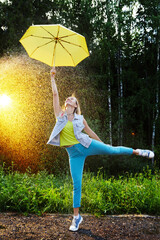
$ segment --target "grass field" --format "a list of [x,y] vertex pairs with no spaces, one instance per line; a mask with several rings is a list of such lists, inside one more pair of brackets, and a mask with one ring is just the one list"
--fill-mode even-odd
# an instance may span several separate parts
[[[149,169],[146,172],[135,175],[121,176],[117,178],[104,176],[100,172],[96,177],[94,174],[85,172],[83,176],[82,197],[82,202],[81,213],[90,213],[99,216],[110,214],[127,214],[131,213],[138,214],[145,214],[160,215],[160,177],[159,173],[152,175]],[[44,171],[37,174],[23,173],[13,172],[11,171],[7,173],[2,168],[0,171],[0,212],[9,211],[13,211],[26,213],[32,213],[41,214],[45,212],[54,213],[72,213],[72,180],[70,175],[64,176],[55,176]]]

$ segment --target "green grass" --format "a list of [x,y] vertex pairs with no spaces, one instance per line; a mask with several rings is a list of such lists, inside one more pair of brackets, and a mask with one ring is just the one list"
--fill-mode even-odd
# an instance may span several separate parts
[[[110,178],[104,177],[100,173],[96,176],[90,173],[84,173],[83,179],[82,196],[82,203],[81,212],[94,214],[99,216],[109,214],[151,214],[156,215],[160,214],[160,177],[159,173],[152,175],[150,170],[147,170],[147,172],[141,173],[134,176],[130,175],[125,177],[121,176],[117,179],[113,177]],[[13,211],[26,213],[32,213],[41,214],[45,212],[54,213],[72,213],[72,181],[70,175],[58,177],[43,171],[36,174],[12,172],[6,173],[1,168],[0,173],[0,211]]]

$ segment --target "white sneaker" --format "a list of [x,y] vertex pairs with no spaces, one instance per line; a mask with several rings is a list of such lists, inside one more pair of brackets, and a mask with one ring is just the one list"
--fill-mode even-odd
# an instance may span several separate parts
[[74,216],[72,222],[72,223],[69,229],[71,231],[77,231],[81,222],[83,221],[83,219],[79,214],[79,218],[77,220]]
[[154,152],[153,152],[149,150],[145,150],[137,149],[135,150],[139,152],[139,154],[137,155],[145,157],[152,159],[150,158],[154,158]]

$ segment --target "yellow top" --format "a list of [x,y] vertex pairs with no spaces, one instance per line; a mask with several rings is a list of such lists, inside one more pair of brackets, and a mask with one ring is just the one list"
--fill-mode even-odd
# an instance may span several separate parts
[[60,133],[60,146],[74,145],[75,144],[79,143],[74,134],[73,123],[70,121],[67,122],[67,123]]

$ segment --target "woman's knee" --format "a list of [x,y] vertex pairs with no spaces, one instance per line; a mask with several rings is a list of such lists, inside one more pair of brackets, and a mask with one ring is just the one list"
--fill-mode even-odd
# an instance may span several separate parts
[[79,191],[81,189],[82,185],[82,180],[80,179],[78,179],[73,182],[74,191]]

